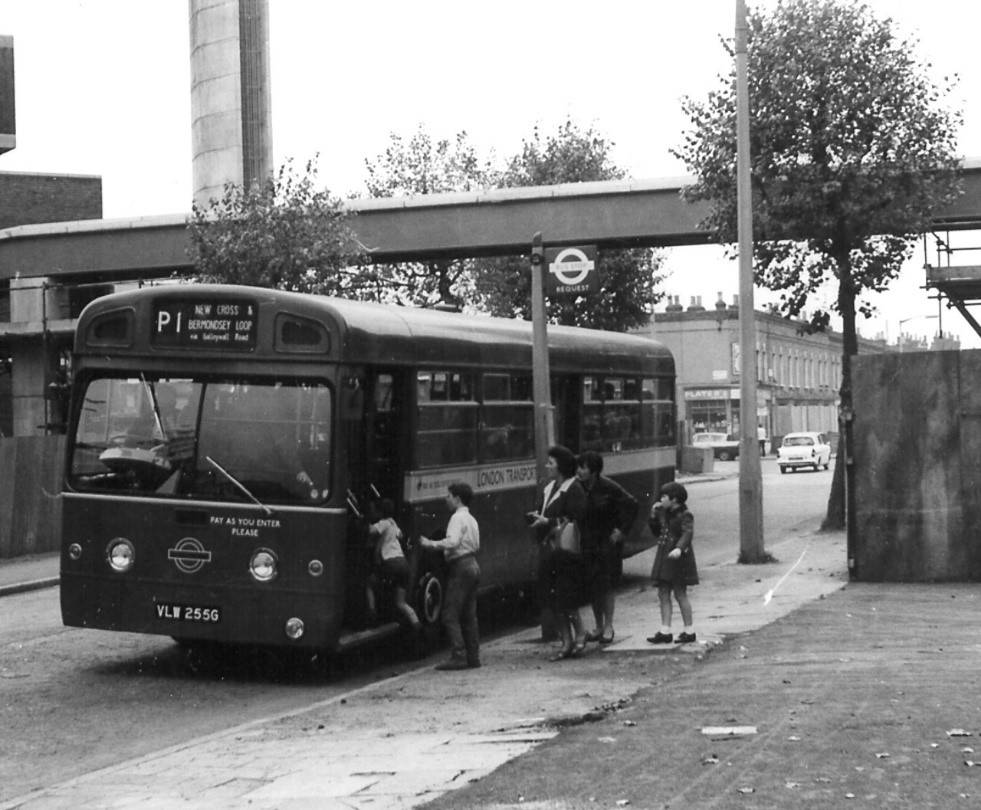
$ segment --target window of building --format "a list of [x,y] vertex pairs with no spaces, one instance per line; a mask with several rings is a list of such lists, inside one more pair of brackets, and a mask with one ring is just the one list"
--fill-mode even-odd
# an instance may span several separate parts
[[688,402],[688,416],[694,432],[712,432],[727,433],[729,427],[728,418],[727,401],[723,399],[717,400],[693,400]]

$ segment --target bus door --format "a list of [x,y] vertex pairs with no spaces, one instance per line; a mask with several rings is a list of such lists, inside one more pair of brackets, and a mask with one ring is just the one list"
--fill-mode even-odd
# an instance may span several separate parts
[[368,543],[368,525],[377,518],[372,511],[371,502],[383,498],[391,499],[395,507],[396,520],[400,517],[402,498],[402,466],[400,456],[399,401],[396,374],[386,371],[372,370],[358,377],[361,396],[357,404],[356,428],[353,422],[349,431],[349,487],[348,498],[350,517],[348,537],[348,581],[352,586],[347,596],[347,625],[356,630],[368,626],[368,612],[365,600],[365,590],[370,564],[370,549]]

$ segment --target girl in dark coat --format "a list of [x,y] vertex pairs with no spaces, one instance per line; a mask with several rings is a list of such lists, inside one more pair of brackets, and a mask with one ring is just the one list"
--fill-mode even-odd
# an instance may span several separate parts
[[687,492],[684,486],[675,482],[670,482],[661,487],[660,500],[653,505],[650,520],[650,528],[658,542],[651,578],[657,583],[662,624],[660,630],[647,641],[656,644],[672,643],[674,639],[671,631],[672,615],[672,593],[679,606],[684,624],[684,631],[678,635],[677,643],[691,643],[697,639],[694,630],[691,604],[687,592],[687,586],[698,584],[698,573],[692,544],[694,519],[687,507]]

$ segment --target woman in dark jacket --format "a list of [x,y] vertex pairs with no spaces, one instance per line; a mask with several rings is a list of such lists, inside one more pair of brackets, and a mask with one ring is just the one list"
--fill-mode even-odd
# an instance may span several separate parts
[[587,635],[587,641],[597,641],[604,646],[614,641],[613,617],[615,606],[615,587],[622,573],[622,544],[624,536],[635,522],[639,506],[637,500],[616,482],[602,474],[604,466],[603,458],[597,451],[587,450],[578,457],[577,477],[586,492],[586,508],[582,525],[582,552],[585,581],[595,621],[595,629]]
[[542,592],[555,613],[562,644],[561,651],[550,660],[556,661],[579,655],[585,648],[586,636],[579,610],[582,588],[582,564],[580,554],[557,547],[558,535],[567,523],[580,523],[586,507],[586,494],[576,478],[576,458],[566,447],[557,446],[549,449],[546,473],[550,479],[544,490],[539,510],[528,515],[540,541],[548,545],[539,573]]
[[678,635],[677,643],[690,643],[696,640],[693,624],[692,608],[687,592],[687,586],[698,584],[698,573],[692,544],[694,519],[687,507],[687,492],[684,486],[676,482],[669,482],[660,489],[660,500],[653,505],[650,520],[650,528],[658,543],[651,576],[658,586],[661,620],[661,629],[647,641],[656,644],[668,644],[674,640],[671,630],[672,616],[672,593],[679,606],[684,624],[684,631]]

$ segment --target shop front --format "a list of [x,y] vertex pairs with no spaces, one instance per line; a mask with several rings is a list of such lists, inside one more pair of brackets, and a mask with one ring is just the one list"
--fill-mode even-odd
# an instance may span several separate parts
[[[714,432],[730,434],[738,434],[740,430],[740,388],[731,386],[701,386],[682,389],[684,402],[680,412],[684,414],[684,434],[688,442],[695,433],[706,432]],[[757,427],[761,427],[765,430],[767,439],[771,436],[771,393],[769,389],[760,388],[757,393]]]

